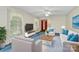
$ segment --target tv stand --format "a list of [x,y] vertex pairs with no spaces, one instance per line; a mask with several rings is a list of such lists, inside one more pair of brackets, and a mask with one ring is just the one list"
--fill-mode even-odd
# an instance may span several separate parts
[[30,31],[25,33],[25,37],[29,37],[37,33],[37,31]]
[[36,31],[28,31],[28,34],[35,32]]

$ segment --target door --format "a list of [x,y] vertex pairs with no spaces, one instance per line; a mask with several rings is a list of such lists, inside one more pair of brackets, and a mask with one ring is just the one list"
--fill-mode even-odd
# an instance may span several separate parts
[[41,31],[46,31],[47,29],[47,20],[41,20]]

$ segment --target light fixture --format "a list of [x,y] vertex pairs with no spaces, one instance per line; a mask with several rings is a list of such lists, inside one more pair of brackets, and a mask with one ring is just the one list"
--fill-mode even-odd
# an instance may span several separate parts
[[60,28],[64,29],[67,27],[63,26]]
[[45,16],[48,17],[51,13],[52,12],[49,11],[45,12]]
[[46,17],[50,15],[49,14],[45,14]]
[[47,14],[51,15],[50,14],[52,13],[48,11]]

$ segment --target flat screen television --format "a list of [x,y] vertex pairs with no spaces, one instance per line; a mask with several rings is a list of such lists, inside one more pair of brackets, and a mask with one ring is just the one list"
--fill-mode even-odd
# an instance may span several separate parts
[[26,24],[25,27],[25,32],[27,32],[33,30],[33,24]]

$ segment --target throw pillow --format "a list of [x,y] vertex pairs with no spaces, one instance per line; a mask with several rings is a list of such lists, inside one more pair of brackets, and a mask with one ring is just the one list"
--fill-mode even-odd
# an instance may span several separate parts
[[62,32],[62,34],[67,35],[68,35],[68,30],[67,29],[63,29]]
[[70,41],[73,41],[78,42],[78,34],[74,35],[71,39],[70,37]]
[[72,34],[68,35],[68,39],[66,40],[70,40],[74,35],[73,32]]

